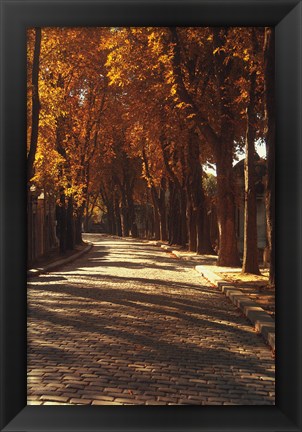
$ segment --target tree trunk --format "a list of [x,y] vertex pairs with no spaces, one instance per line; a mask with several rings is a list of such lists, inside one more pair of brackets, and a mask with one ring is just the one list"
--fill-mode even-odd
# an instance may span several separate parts
[[130,232],[130,229],[128,219],[128,207],[127,207],[125,202],[122,202],[122,206],[121,210],[122,218],[121,217],[122,225],[122,236],[124,237],[128,237]]
[[125,237],[129,237],[130,233],[130,228],[128,222],[128,211],[127,207],[122,207],[121,211],[122,215],[121,222],[122,220],[122,236]]
[[188,240],[188,234],[186,218],[186,210],[187,204],[186,193],[184,188],[181,188],[180,195],[180,216],[181,220],[180,224],[181,230],[181,235],[180,244],[184,247],[186,247]]
[[201,225],[200,238],[203,240],[198,242],[198,247],[197,252],[200,254],[214,254],[215,252],[212,245],[211,240],[209,215],[208,217],[206,206],[204,206],[202,210],[203,211],[203,215],[202,216],[203,222]]
[[77,245],[81,245],[83,243],[82,236],[82,226],[84,209],[83,206],[78,210],[75,221],[75,242]]
[[168,213],[167,221],[168,239],[169,244],[175,244],[176,230],[177,223],[175,222],[176,218],[177,210],[177,205],[175,185],[171,180],[169,180],[168,185],[169,192]]
[[151,239],[153,236],[153,215],[150,207],[149,198],[149,191],[147,187],[146,188],[146,196],[145,215],[145,234],[147,239]]
[[[85,213],[84,222],[84,226],[85,232],[88,232],[89,230],[90,215],[89,212],[90,201],[90,197],[88,193],[88,188],[86,185],[86,199],[84,205],[81,207],[84,207],[83,212],[84,215]],[[77,229],[76,230],[77,232]]]
[[[188,199],[192,202],[188,205],[192,205],[191,214],[192,221],[190,222],[190,228],[191,230],[189,240],[189,249],[200,254],[211,253],[212,249],[207,240],[209,239],[209,232],[205,237],[205,195],[203,190],[202,177],[202,167],[200,161],[199,139],[197,134],[193,133],[188,146],[188,155],[187,153],[189,175],[188,176],[187,187]],[[191,223],[196,224],[196,228],[192,230]],[[191,238],[192,235],[196,235],[196,240]]]
[[65,200],[65,196],[64,192],[61,192],[60,197],[60,204],[57,209],[58,229],[59,245],[61,254],[66,252],[66,217]]
[[193,206],[192,202],[191,201],[188,196],[187,203],[187,217],[188,227],[189,247],[189,251],[196,252],[197,250],[197,229],[196,231],[197,225],[197,213]]
[[154,225],[154,234],[155,240],[160,240],[160,216],[157,208],[153,203],[153,207]]
[[202,168],[200,164],[199,168],[198,179],[199,190],[198,192],[199,198],[197,230],[197,254],[212,254],[214,251],[210,239],[210,227],[208,219],[205,194],[203,189],[202,178]]
[[[90,198],[88,192],[87,194],[86,201],[84,205],[81,207],[82,219],[84,217],[84,226],[85,232],[89,232],[90,224],[91,217],[93,213],[93,208],[95,207],[92,207],[91,211],[89,211],[90,203]],[[85,214],[85,217],[84,215]]]
[[255,154],[255,147],[254,143],[256,138],[256,131],[255,127],[256,121],[256,114],[255,110],[256,98],[256,70],[251,74],[250,81],[250,98],[247,110],[246,148],[246,155],[244,163],[245,196],[244,225],[244,245],[243,264],[242,271],[245,273],[260,274],[259,270],[258,259],[257,228],[257,209],[256,202],[255,179],[255,162],[254,158]]
[[133,193],[132,188],[130,191],[129,189],[127,193],[128,211],[129,219],[129,223],[131,234],[132,237],[136,238],[138,235],[137,227],[135,219],[135,210],[132,193]]
[[162,178],[160,188],[159,198],[158,201],[160,217],[160,238],[162,241],[166,241],[168,237],[167,234],[167,230],[166,209],[166,202],[165,198],[166,186],[166,182],[165,178]]
[[108,202],[106,205],[107,209],[108,223],[108,229],[110,234],[115,235],[116,233],[116,228],[115,221],[113,204]]
[[217,265],[222,266],[236,267],[240,265],[237,243],[235,219],[235,208],[234,185],[232,161],[232,152],[229,145],[224,147],[225,152],[220,152],[216,165],[217,171],[217,216],[219,236],[219,248]]
[[269,280],[270,284],[275,285],[275,71],[274,67],[275,59],[275,40],[274,29],[268,26],[265,30],[264,53],[264,67],[265,101],[266,133],[267,170],[266,206],[267,224],[267,234],[270,256],[270,263]]
[[31,131],[30,146],[27,161],[27,182],[31,182],[30,181],[34,174],[34,163],[37,146],[38,139],[39,121],[40,103],[39,96],[39,64],[41,44],[41,28],[35,28],[35,40],[34,53],[32,73],[32,118]]
[[231,58],[226,59],[226,50],[221,49],[227,42],[227,38],[228,28],[213,28],[213,51],[218,48],[217,52],[213,56],[213,62],[218,85],[217,88],[221,102],[219,116],[221,120],[221,130],[219,136],[211,126],[208,117],[207,119],[195,103],[191,93],[187,91],[182,73],[181,51],[177,29],[170,27],[171,39],[174,45],[174,54],[172,57],[172,65],[179,98],[186,104],[186,110],[187,118],[193,119],[189,121],[188,127],[194,128],[210,145],[215,156],[217,168],[217,214],[219,229],[219,247],[218,265],[229,266],[240,266],[240,262],[238,253],[235,226],[235,206],[232,173],[232,155],[234,147],[234,122],[229,108],[230,102],[230,97],[227,90],[230,86],[229,81],[233,62]]
[[73,200],[72,196],[69,196],[66,214],[66,249],[69,250],[73,250],[75,245],[74,225],[73,210]]
[[119,203],[118,197],[115,197],[114,205],[114,209],[116,224],[116,228],[117,234],[118,236],[122,236],[122,230],[121,217]]
[[[181,204],[180,199],[181,201],[180,191],[177,185],[170,180],[169,183],[169,197],[168,216],[167,220],[168,228],[168,240],[169,244],[177,244],[181,245],[181,238],[182,234],[181,229]],[[185,222],[186,224],[186,219]]]
[[221,49],[227,42],[228,30],[227,28],[222,29],[214,28],[213,33],[213,39],[214,47],[220,50],[214,56],[215,71],[217,76],[218,89],[221,103],[220,107],[221,127],[219,141],[215,147],[217,175],[217,214],[219,233],[219,251],[217,264],[221,266],[240,266],[240,261],[238,252],[235,219],[235,200],[234,189],[233,168],[232,164],[233,160],[234,138],[234,120],[231,112],[229,108],[230,100],[230,96],[228,92],[230,75],[232,66],[232,60],[226,61],[226,51]]

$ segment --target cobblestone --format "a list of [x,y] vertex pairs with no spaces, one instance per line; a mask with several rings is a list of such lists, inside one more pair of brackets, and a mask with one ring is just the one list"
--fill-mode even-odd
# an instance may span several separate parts
[[170,254],[147,243],[132,239],[122,239],[97,235],[87,235],[87,240],[94,242],[94,248],[86,255],[54,272],[30,279],[28,286],[28,404],[81,404],[104,405],[138,404],[155,405],[180,404],[215,405],[274,405],[274,360],[269,349],[237,309],[219,290],[214,288],[194,270],[194,266],[187,262],[171,258]]

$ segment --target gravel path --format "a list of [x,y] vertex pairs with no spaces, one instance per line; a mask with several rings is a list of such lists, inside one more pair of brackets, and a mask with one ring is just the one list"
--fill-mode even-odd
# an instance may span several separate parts
[[91,233],[84,238],[94,243],[92,251],[76,261],[61,268],[57,271],[31,279],[28,283],[28,404],[90,404],[94,405],[119,404],[142,404],[255,405],[274,404],[274,361],[271,351],[242,315],[221,292],[211,286],[187,262],[179,260],[159,248],[137,240],[115,238]]

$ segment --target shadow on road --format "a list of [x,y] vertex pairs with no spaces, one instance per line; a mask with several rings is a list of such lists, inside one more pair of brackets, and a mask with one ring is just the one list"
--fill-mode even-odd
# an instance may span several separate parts
[[[128,248],[110,250],[105,246],[97,246],[89,255],[65,267],[61,271],[31,279],[29,285],[30,299],[28,307],[28,319],[33,333],[29,330],[29,360],[34,365],[43,360],[43,367],[54,365],[66,370],[84,367],[96,375],[95,381],[99,387],[99,391],[106,387],[122,387],[135,390],[139,384],[142,393],[149,389],[154,390],[166,385],[167,379],[174,384],[174,393],[180,395],[192,385],[190,379],[204,377],[193,384],[194,391],[206,393],[210,388],[218,388],[227,400],[230,387],[238,397],[253,395],[262,376],[269,380],[273,379],[272,360],[268,355],[261,359],[257,353],[265,347],[237,309],[217,289],[207,286],[164,279],[133,276],[133,269],[143,269],[146,264],[138,259],[149,259],[148,268],[174,270],[176,262],[162,256],[156,257],[156,262],[151,262],[148,253],[138,251],[134,254],[138,262],[128,261],[114,261],[114,255],[130,253]],[[132,269],[130,279],[124,271],[121,275],[109,273],[117,268]],[[186,262],[176,261],[179,273],[187,268]],[[45,382],[56,382],[57,375],[55,374]],[[85,382],[79,386],[85,396]],[[108,383],[102,385],[102,378]]]

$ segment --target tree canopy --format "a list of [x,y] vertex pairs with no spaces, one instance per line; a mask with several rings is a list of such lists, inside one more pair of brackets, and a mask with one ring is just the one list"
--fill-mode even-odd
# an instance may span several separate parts
[[[138,235],[135,206],[145,206],[144,216],[149,223],[144,234],[184,245],[188,243],[190,249],[204,253],[213,251],[213,243],[209,231],[209,215],[211,206],[215,203],[218,223],[218,262],[222,265],[239,265],[235,227],[235,189],[233,174],[233,163],[236,152],[246,146],[247,128],[252,118],[254,135],[251,140],[264,139],[267,120],[265,113],[264,58],[264,28],[214,27],[193,28],[155,27],[106,27],[100,28],[48,28],[28,30],[28,160],[34,156],[34,162],[28,180],[45,191],[51,191],[57,198],[58,205],[63,207],[70,203],[74,217],[89,219],[95,206],[100,206],[106,211],[111,232],[121,235]],[[214,187],[204,170],[208,163],[215,164],[217,175]],[[37,144],[33,145],[33,134],[37,134]]]

